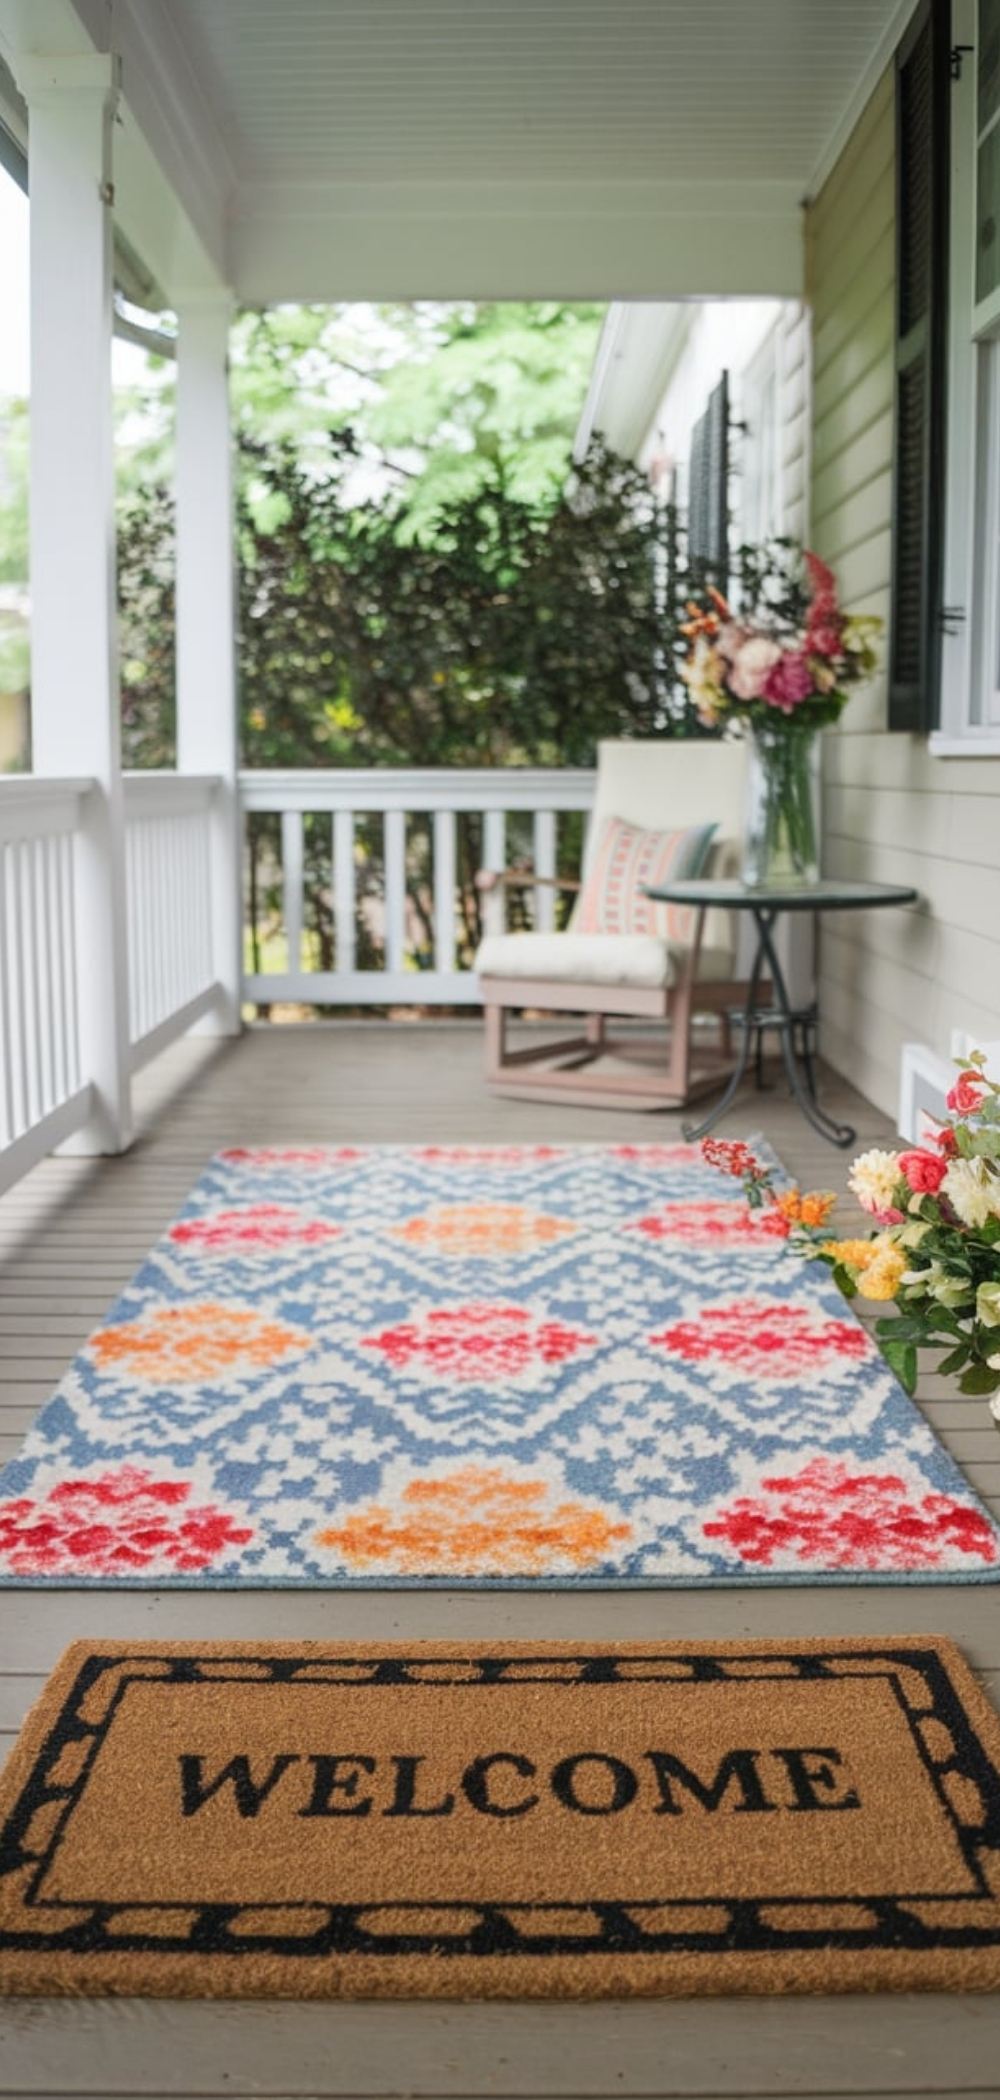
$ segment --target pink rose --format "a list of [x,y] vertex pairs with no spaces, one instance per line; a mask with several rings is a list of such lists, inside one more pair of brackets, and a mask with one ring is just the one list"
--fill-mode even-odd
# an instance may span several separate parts
[[727,683],[732,693],[741,700],[749,701],[762,696],[769,675],[778,663],[781,654],[779,646],[767,637],[759,636],[742,641],[733,652]]
[[900,1170],[914,1193],[937,1193],[947,1171],[947,1162],[943,1157],[918,1149],[901,1154],[898,1162]]
[[762,688],[763,696],[767,701],[788,713],[814,691],[813,676],[806,657],[800,652],[789,651],[782,655],[770,671]]
[[983,1098],[983,1090],[981,1082],[971,1073],[963,1071],[955,1084],[947,1094],[946,1099],[948,1108],[962,1116],[979,1111]]

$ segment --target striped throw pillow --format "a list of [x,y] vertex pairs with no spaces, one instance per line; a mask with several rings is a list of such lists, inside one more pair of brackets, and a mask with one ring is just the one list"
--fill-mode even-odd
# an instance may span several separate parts
[[653,901],[643,894],[643,887],[672,879],[694,878],[703,868],[717,826],[713,824],[669,831],[644,830],[611,816],[603,821],[571,922],[574,933],[654,934],[680,944],[690,939],[693,915],[690,907]]

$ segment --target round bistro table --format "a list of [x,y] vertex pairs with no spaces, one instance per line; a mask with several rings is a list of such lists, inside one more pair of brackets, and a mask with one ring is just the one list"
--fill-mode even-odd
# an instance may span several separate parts
[[[689,879],[644,886],[644,894],[657,901],[683,903],[701,911],[712,907],[748,912],[755,921],[757,944],[740,1021],[741,1041],[736,1066],[719,1101],[701,1123],[683,1126],[685,1138],[696,1141],[709,1132],[730,1106],[745,1076],[753,1033],[765,1025],[778,1029],[782,1056],[792,1095],[804,1115],[818,1133],[842,1148],[855,1142],[855,1128],[834,1122],[822,1109],[817,1094],[812,1051],[819,1017],[816,998],[805,1008],[792,1008],[773,940],[774,927],[784,913],[863,910],[916,903],[919,894],[914,888],[868,882],[824,880],[809,886],[784,888],[749,886],[739,880]],[[759,1005],[758,990],[765,968],[770,977],[774,1000],[766,1008]]]

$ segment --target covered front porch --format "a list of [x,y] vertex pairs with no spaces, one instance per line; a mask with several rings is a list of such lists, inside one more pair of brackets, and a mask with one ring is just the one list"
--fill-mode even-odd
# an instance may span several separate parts
[[[436,2095],[690,2095],[981,2094],[994,2090],[1000,2016],[995,2000],[929,1996],[843,2000],[706,2001],[564,2006],[214,2004],[124,2001],[6,2005],[0,2012],[0,2094],[191,2094]],[[69,1360],[172,1216],[213,1151],[236,1143],[633,1140],[653,1127],[630,1114],[490,1099],[481,1085],[481,1030],[475,1019],[392,1025],[379,1021],[251,1028],[236,1042],[186,1038],[138,1076],[134,1145],[117,1159],[49,1158],[0,1201],[0,1450],[6,1458]],[[956,1637],[995,1700],[1000,1694],[1000,1632],[992,1586],[808,1587],[520,1593],[382,1591],[159,1593],[9,1592],[0,1635],[0,1748],[6,1748],[65,1644],[81,1636],[178,1638],[197,1628],[209,1638],[662,1638],[944,1632]],[[776,1074],[773,1090],[746,1094],[723,1129],[733,1137],[762,1126],[803,1186],[837,1184],[842,1160],[809,1130]],[[1000,1454],[983,1405],[925,1379],[921,1404],[978,1490],[1000,1511]],[[830,1108],[858,1126],[858,1145],[892,1144],[892,1125],[829,1070],[822,1075]],[[680,1116],[656,1117],[657,1138],[677,1136]]]
[[[485,868],[529,851],[542,877],[556,865],[562,823],[590,806],[589,773],[253,775],[238,766],[227,325],[235,305],[301,299],[562,295],[655,301],[770,296],[818,313],[815,395],[801,360],[802,521],[814,443],[816,545],[838,565],[851,601],[885,611],[889,597],[894,55],[915,11],[908,0],[680,7],[630,0],[567,9],[449,0],[387,11],[242,0],[0,2],[0,37],[32,128],[34,776],[0,782],[0,1454],[11,1457],[37,1409],[218,1148],[245,1143],[592,1142],[678,1135],[682,1118],[515,1102],[489,1094],[462,915],[459,819],[473,818]],[[924,1996],[519,2006],[112,2001],[9,2003],[0,2008],[0,2095],[342,2096],[587,2096],[956,2095],[996,2092],[1000,2007],[994,1999]],[[73,1637],[346,1638],[635,1638],[950,1633],[1000,1701],[1000,1633],[992,1590],[958,1585],[746,1588],[708,1590],[199,1592],[18,1590],[0,1613],[0,1753],[6,1750],[56,1658]],[[925,1020],[943,1057],[952,1026],[994,1035],[996,797],[967,744],[944,793],[937,759],[908,731],[889,736],[880,687],[856,735],[831,738],[826,831],[832,873],[919,881],[932,906],[905,926],[827,942],[825,1105],[868,1146],[892,1146],[899,1045]],[[114,640],[109,373],[115,231],[140,253],[177,319],[178,771],[122,775]],[[844,1158],[815,1136],[773,1073],[769,1090],[743,1089],[723,1133],[763,1131],[803,1186],[844,1186]],[[984,1404],[925,1376],[919,1403],[978,1492],[1000,1513],[1000,1450]],[[243,940],[250,838],[260,819],[269,825],[274,912],[262,956]],[[380,827],[377,967],[359,967],[358,821]],[[313,940],[307,859],[320,834],[336,922],[328,955]],[[407,909],[410,841],[425,840],[430,937],[417,956]],[[345,1016],[291,1028],[243,1024],[253,1008],[314,1006]],[[384,1008],[444,1007],[447,1020],[348,1019],[369,1000]],[[801,199],[812,200],[813,283],[806,286]],[[583,38],[568,67],[561,14]]]

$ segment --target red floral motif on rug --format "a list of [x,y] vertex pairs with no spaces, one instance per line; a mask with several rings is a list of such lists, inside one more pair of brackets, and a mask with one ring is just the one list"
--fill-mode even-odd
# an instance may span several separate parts
[[45,1498],[19,1497],[0,1505],[0,1552],[13,1572],[24,1575],[122,1575],[128,1572],[196,1572],[208,1568],[229,1547],[242,1546],[254,1537],[253,1529],[235,1521],[230,1512],[212,1505],[187,1507],[193,1483],[182,1480],[158,1480],[141,1468],[123,1465],[96,1478],[61,1481]]
[[413,1157],[424,1164],[474,1171],[484,1166],[507,1166],[520,1168],[526,1164],[545,1163],[559,1159],[561,1147],[544,1145],[524,1146],[510,1144],[506,1145],[430,1145],[414,1147]]
[[911,1487],[898,1474],[853,1473],[846,1464],[818,1457],[796,1475],[764,1478],[760,1496],[741,1496],[703,1528],[706,1537],[725,1539],[747,1564],[767,1566],[792,1559],[836,1568],[924,1570],[940,1566],[954,1550],[992,1566],[1000,1557],[995,1533],[981,1513],[934,1491],[915,1498]]
[[680,1321],[649,1339],[670,1349],[690,1362],[723,1363],[757,1375],[765,1373],[770,1378],[798,1378],[831,1359],[855,1362],[874,1354],[873,1345],[858,1324],[819,1316],[811,1310],[784,1304],[764,1304],[749,1298],[723,1307],[709,1307],[692,1320]]
[[749,1247],[788,1237],[788,1223],[776,1207],[752,1212],[742,1203],[707,1201],[665,1204],[658,1211],[635,1221],[629,1229],[645,1232],[650,1238],[687,1242],[692,1245]]
[[286,1248],[319,1246],[342,1235],[340,1227],[287,1206],[262,1203],[235,1210],[221,1210],[202,1218],[181,1221],[169,1229],[169,1238],[177,1244],[210,1254],[227,1255],[245,1249],[252,1251],[279,1251]]
[[597,1343],[598,1337],[556,1320],[544,1319],[518,1306],[472,1302],[456,1308],[436,1308],[365,1339],[362,1346],[379,1350],[396,1369],[405,1369],[417,1362],[442,1375],[472,1382],[497,1382],[521,1375],[533,1364],[558,1365]]
[[312,1146],[295,1148],[291,1147],[230,1148],[217,1155],[224,1161],[243,1168],[276,1169],[294,1173],[357,1163],[364,1158],[362,1148],[348,1146],[332,1147]]

